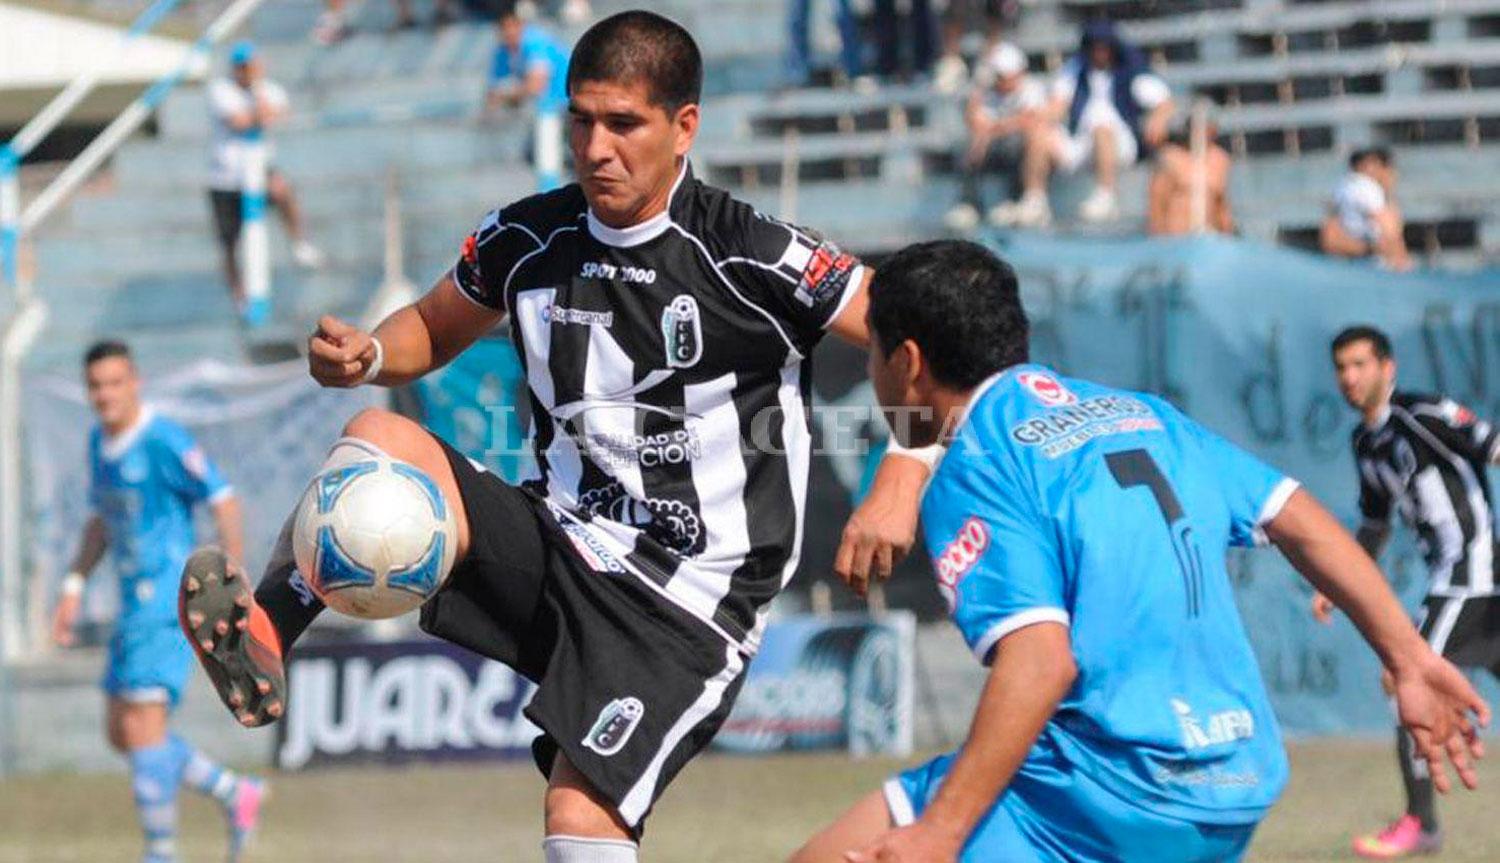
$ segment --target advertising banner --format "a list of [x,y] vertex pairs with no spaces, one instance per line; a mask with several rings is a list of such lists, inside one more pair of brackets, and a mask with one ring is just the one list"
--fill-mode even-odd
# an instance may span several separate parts
[[442,641],[424,639],[387,643],[360,642],[301,646],[294,653],[287,673],[291,693],[287,714],[277,725],[276,763],[282,770],[360,762],[394,762],[518,757],[529,754],[531,741],[540,731],[520,713],[534,691],[533,685],[503,665]]

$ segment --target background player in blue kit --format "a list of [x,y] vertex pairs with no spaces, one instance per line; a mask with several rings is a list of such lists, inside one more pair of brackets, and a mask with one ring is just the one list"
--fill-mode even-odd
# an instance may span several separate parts
[[493,57],[486,98],[486,113],[492,113],[504,107],[517,108],[531,102],[534,114],[532,158],[539,191],[550,191],[562,186],[564,138],[562,118],[568,106],[567,77],[569,51],[558,39],[537,25],[523,21],[515,2],[508,0],[502,4],[497,20],[498,43]]
[[62,647],[72,644],[85,581],[108,547],[120,582],[120,607],[102,684],[108,699],[106,739],[129,760],[136,807],[146,839],[145,861],[160,863],[175,860],[176,793],[179,783],[215,798],[229,820],[229,860],[235,860],[257,821],[265,786],[257,779],[233,774],[168,730],[168,713],[177,703],[192,664],[192,654],[177,622],[177,585],[182,566],[194,545],[192,507],[203,502],[212,507],[220,542],[231,557],[240,558],[242,545],[240,508],[232,490],[185,429],[141,402],[139,378],[126,345],[104,341],[90,348],[83,361],[89,399],[98,419],[89,441],[91,513],[54,617],[53,636]]
[[1335,519],[1292,481],[1198,425],[1161,399],[1061,377],[1028,361],[1028,326],[1012,269],[975,244],[941,241],[909,247],[881,265],[870,290],[871,375],[882,406],[912,411],[891,417],[897,438],[908,447],[950,441],[922,502],[922,521],[942,592],[969,647],[992,670],[962,749],[902,774],[860,802],[795,855],[796,861],[1229,861],[1241,858],[1257,824],[1280,793],[1289,771],[1277,724],[1236,609],[1225,567],[1225,549],[1270,541],[1320,590],[1350,615],[1392,676],[1401,719],[1445,791],[1444,754],[1469,788],[1477,783],[1472,760],[1483,753],[1470,714],[1487,723],[1489,711],[1463,676],[1420,638],[1373,563]]

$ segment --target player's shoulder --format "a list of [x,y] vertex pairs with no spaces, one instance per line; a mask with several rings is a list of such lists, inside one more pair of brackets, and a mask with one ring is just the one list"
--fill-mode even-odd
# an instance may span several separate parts
[[1440,417],[1452,412],[1452,407],[1457,404],[1443,395],[1433,393],[1406,391],[1394,391],[1390,400],[1392,410],[1400,412],[1412,417]]
[[480,227],[480,232],[491,226],[499,228],[516,227],[531,233],[538,242],[544,242],[547,236],[562,228],[579,226],[587,211],[587,203],[578,184],[574,183],[554,190],[533,194],[490,212]]
[[718,258],[733,256],[758,257],[779,256],[789,243],[800,238],[806,238],[810,247],[821,241],[814,233],[762,213],[750,204],[735,197],[730,192],[699,180],[689,169],[685,173],[672,199],[672,219],[681,229],[697,238]]
[[143,439],[164,445],[173,450],[178,452],[193,448],[196,444],[194,436],[181,422],[159,411],[153,411],[143,429]]

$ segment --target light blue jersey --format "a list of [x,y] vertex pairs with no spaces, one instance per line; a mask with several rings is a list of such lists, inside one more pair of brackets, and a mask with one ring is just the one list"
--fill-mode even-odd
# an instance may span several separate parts
[[136,424],[116,437],[106,437],[97,425],[89,435],[90,505],[105,523],[109,548],[121,589],[118,630],[165,623],[175,626],[177,586],[183,564],[195,545],[192,509],[196,504],[221,500],[232,490],[183,426],[144,407]]
[[[1210,432],[1158,398],[1060,377],[1041,366],[1023,364],[982,384],[922,503],[922,519],[940,588],[966,641],[982,663],[1004,636],[1032,623],[1052,621],[1068,625],[1079,676],[991,816],[1020,827],[1009,832],[1037,851],[1036,859],[1233,859],[1283,787],[1289,771],[1278,727],[1233,599],[1225,564],[1226,549],[1263,541],[1262,527],[1295,491],[1297,484]],[[916,816],[935,790],[948,763],[940,760],[901,777],[899,785]],[[991,847],[965,859],[997,859]]]
[[513,53],[502,41],[497,47],[493,59],[489,82],[491,88],[508,79],[523,79],[539,69],[547,69],[549,73],[548,85],[536,98],[536,111],[547,114],[560,114],[567,108],[568,96],[566,80],[570,53],[559,41],[544,30],[529,24],[524,26],[518,51]]

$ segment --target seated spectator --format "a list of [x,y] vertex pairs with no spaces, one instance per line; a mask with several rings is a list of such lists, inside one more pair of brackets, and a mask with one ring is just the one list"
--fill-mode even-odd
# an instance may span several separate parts
[[945,221],[950,228],[961,231],[971,229],[978,224],[981,201],[981,184],[985,174],[1000,173],[1006,182],[1006,200],[993,206],[989,214],[992,224],[1013,224],[1017,217],[1017,205],[1010,200],[1018,195],[1020,170],[1025,151],[1027,132],[1042,121],[1047,101],[1044,84],[1028,74],[1025,55],[1013,45],[1002,42],[992,48],[975,74],[975,85],[966,105],[965,117],[968,133],[960,159],[962,182],[961,201],[948,213]]
[[242,40],[231,48],[232,78],[217,78],[209,83],[207,93],[212,125],[209,193],[225,277],[238,310],[252,323],[260,322],[268,310],[248,307],[237,252],[243,221],[247,153],[251,147],[264,146],[267,169],[265,188],[267,197],[277,210],[292,242],[292,256],[302,267],[315,268],[322,266],[325,255],[306,238],[302,215],[291,186],[273,164],[274,151],[265,138],[268,130],[285,119],[290,105],[285,89],[265,77],[263,64],[253,44]]
[[[345,12],[347,0],[324,0],[325,10],[316,23],[312,35],[314,40],[324,45],[331,45],[349,36],[351,32]],[[452,23],[459,18],[454,8],[454,0],[433,0],[434,11],[432,20],[433,26],[442,26]],[[410,29],[417,26],[411,0],[394,0],[397,13],[396,29]]]
[[568,105],[567,78],[569,51],[561,42],[538,26],[522,20],[515,3],[505,3],[497,20],[498,41],[489,78],[485,110],[488,116],[502,109],[514,109],[530,104],[533,109],[532,167],[536,172],[539,191],[548,191],[561,186],[563,171],[563,115]]
[[1165,140],[1174,108],[1168,84],[1149,70],[1139,50],[1121,40],[1110,21],[1095,21],[1084,27],[1079,53],[1065,64],[1053,84],[1050,110],[1055,122],[1030,135],[1024,172],[1025,189],[1018,213],[1018,224],[1043,227],[1051,222],[1051,211],[1047,196],[1047,181],[1054,169],[1071,174],[1089,162],[1094,166],[1095,188],[1080,207],[1079,216],[1090,223],[1118,218],[1117,170],[1133,163]]
[[1404,221],[1395,200],[1396,170],[1390,150],[1379,147],[1356,150],[1349,159],[1350,170],[1342,179],[1335,190],[1331,207],[1320,228],[1320,246],[1327,255],[1352,258],[1375,257],[1384,267],[1404,272],[1412,268],[1413,263],[1404,240]]
[[[1158,151],[1148,193],[1148,233],[1155,235],[1180,235],[1202,230],[1225,234],[1234,233],[1234,224],[1228,197],[1228,183],[1231,160],[1229,153],[1217,143],[1218,126],[1211,118],[1205,124],[1202,156],[1194,156],[1191,135],[1191,126],[1186,124],[1171,135]],[[1195,213],[1195,193],[1201,183],[1203,213]]]
[[[787,77],[784,83],[789,87],[805,87],[811,83],[813,67],[813,55],[811,47],[810,24],[812,0],[790,0],[788,7]],[[850,83],[860,80],[864,74],[863,49],[858,22],[855,16],[851,0],[833,0],[837,4],[835,15],[841,42],[841,61],[844,73]]]

